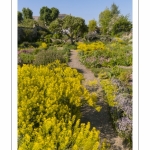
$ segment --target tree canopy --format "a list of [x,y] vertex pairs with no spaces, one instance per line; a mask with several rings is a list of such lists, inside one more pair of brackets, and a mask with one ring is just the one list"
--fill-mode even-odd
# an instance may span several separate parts
[[93,32],[97,30],[97,22],[94,20],[90,20],[88,26],[88,30],[89,32]]
[[52,21],[56,19],[58,17],[59,13],[60,13],[58,9],[54,7],[52,7],[51,10],[51,17]]
[[117,17],[112,25],[110,23],[110,26],[112,26],[111,29],[112,27],[111,31],[112,36],[113,35],[117,34],[121,32],[129,32],[132,28],[132,23],[129,21],[127,16],[126,16],[120,15],[122,16]]
[[79,37],[83,36],[84,32],[88,31],[87,30],[87,28],[85,24],[85,20],[79,17],[75,17],[70,15],[66,15],[64,19],[57,19],[50,24],[49,28],[54,34],[54,32],[57,33],[61,33],[67,35],[68,37],[71,41],[72,44],[75,41],[73,40],[77,41]]
[[109,34],[114,35],[120,32],[128,32],[130,31],[132,27],[132,23],[129,21],[127,16],[120,15],[120,10],[119,10],[117,5],[113,3],[114,4],[112,4],[110,9],[107,8],[99,14],[99,23],[101,30],[102,33],[105,34]]
[[23,8],[22,11],[23,15],[23,19],[33,19],[33,15],[32,17],[33,13],[32,10],[28,8]]
[[43,20],[46,24],[47,25],[51,24],[49,23],[55,20],[58,16],[59,14],[59,10],[56,8],[52,7],[51,9],[46,6],[45,6],[41,8],[40,11],[40,20]]
[[18,12],[18,23],[20,23],[23,19],[22,13],[19,11]]
[[117,14],[118,16],[120,14],[120,10],[118,10],[119,7],[115,4],[113,3],[111,6],[111,14],[113,15]]
[[111,11],[107,8],[102,12],[100,13],[99,18],[99,23],[101,28],[101,32],[104,34],[107,34],[109,22],[111,21],[112,15]]

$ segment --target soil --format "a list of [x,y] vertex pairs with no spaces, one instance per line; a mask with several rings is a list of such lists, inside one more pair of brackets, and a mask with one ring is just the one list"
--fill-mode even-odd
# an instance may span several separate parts
[[[96,127],[96,129],[100,130],[100,138],[102,143],[105,139],[110,145],[110,146],[109,150],[129,150],[126,145],[122,138],[118,136],[118,135],[113,126],[111,118],[109,113],[109,109],[108,105],[104,102],[102,94],[100,85],[99,84],[99,79],[95,77],[91,70],[90,70],[80,63],[78,56],[78,54],[76,50],[71,50],[70,60],[68,64],[71,68],[75,68],[76,69],[81,73],[82,73],[85,79],[83,82],[83,84],[89,91],[94,92],[92,91],[97,92],[98,96],[98,105],[102,106],[102,108],[100,112],[98,112],[92,108],[88,106],[84,106],[81,110],[82,114],[81,123],[85,123],[90,122],[91,124],[91,128],[94,127]],[[88,82],[93,80],[97,80],[98,83],[97,86],[92,88],[88,86]]]

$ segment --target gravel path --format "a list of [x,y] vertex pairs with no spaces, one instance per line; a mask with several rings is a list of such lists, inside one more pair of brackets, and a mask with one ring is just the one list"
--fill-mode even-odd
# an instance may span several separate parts
[[[90,122],[91,123],[91,127],[96,127],[99,131],[100,129],[100,134],[101,142],[105,139],[107,139],[108,143],[110,143],[111,147],[110,150],[127,150],[129,149],[124,147],[126,147],[123,143],[123,141],[117,134],[112,125],[112,121],[110,117],[108,108],[107,104],[103,101],[103,98],[101,94],[101,89],[100,85],[98,84],[96,88],[93,88],[92,91],[93,91],[97,92],[99,96],[98,99],[98,104],[103,107],[102,108],[100,112],[95,111],[94,109],[87,106],[84,107],[80,110],[82,111],[82,115],[81,122],[84,123]],[[83,85],[87,87],[87,89],[89,88],[89,92],[91,89],[88,87],[87,85],[88,81],[93,80],[97,80],[99,84],[99,82],[99,79],[95,77],[93,73],[83,65],[80,62],[78,56],[77,51],[73,50],[71,50],[70,60],[68,64],[71,68],[75,68],[76,69],[81,73],[82,73],[85,79],[83,82]]]

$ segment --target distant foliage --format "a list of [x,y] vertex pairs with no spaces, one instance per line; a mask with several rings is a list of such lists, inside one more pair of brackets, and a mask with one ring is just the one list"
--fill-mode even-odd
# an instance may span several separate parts
[[82,18],[69,15],[67,15],[62,19],[57,19],[52,22],[49,27],[50,31],[52,31],[54,33],[61,34],[59,33],[66,35],[71,42],[71,44],[74,44],[75,41],[78,41],[79,37],[83,37],[84,34],[87,30],[87,26],[85,24],[85,20]]
[[102,34],[108,34],[108,27],[109,23],[111,20],[112,16],[111,12],[108,8],[106,9],[102,12],[99,14],[99,23],[101,27],[101,30]]
[[100,40],[100,35],[98,33],[92,32],[90,32],[86,34],[85,37],[86,40],[92,42],[92,41],[96,41]]
[[132,23],[129,21],[127,16],[120,16],[118,17],[112,18],[112,22],[111,20],[109,27],[110,25],[109,30],[113,36],[114,35],[115,35],[122,32],[130,32],[132,28]]
[[96,31],[97,27],[97,22],[94,20],[90,20],[88,26],[88,30],[89,32],[93,32]]
[[24,21],[26,19],[33,19],[33,15],[32,17],[33,13],[32,10],[28,8],[24,8],[22,9],[23,17]]
[[59,14],[59,10],[58,9],[53,7],[54,8],[49,8],[46,6],[45,6],[41,8],[40,11],[40,20],[44,21],[45,25],[49,25],[50,23],[51,22],[55,20],[58,16]]
[[127,16],[120,15],[120,10],[119,10],[117,5],[113,3],[110,8],[111,9],[107,8],[99,14],[99,24],[101,28],[101,33],[104,34],[113,35],[113,36],[119,33],[124,32],[130,32],[132,28],[132,24],[129,20]]
[[23,17],[22,13],[18,11],[18,23],[20,23],[23,19]]
[[119,15],[120,14],[120,10],[117,8],[119,8],[114,2],[111,6],[111,14],[114,15]]

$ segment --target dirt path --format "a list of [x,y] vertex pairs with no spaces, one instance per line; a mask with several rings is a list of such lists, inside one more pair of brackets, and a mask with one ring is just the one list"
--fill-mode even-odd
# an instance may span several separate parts
[[[109,113],[108,107],[106,103],[104,102],[102,96],[99,94],[101,90],[101,88],[99,84],[98,85],[97,87],[92,89],[92,91],[94,91],[98,93],[99,95],[98,104],[103,107],[102,108],[100,112],[98,112],[91,108],[87,106],[83,107],[81,111],[82,111],[82,115],[81,122],[84,123],[90,122],[91,123],[91,127],[96,127],[99,131],[100,129],[100,137],[102,142],[105,138],[109,142],[111,146],[110,150],[128,150],[123,144],[123,140],[118,136],[112,125],[112,122]],[[88,81],[93,80],[97,80],[98,82],[99,83],[99,79],[95,77],[93,73],[83,65],[79,62],[77,51],[73,50],[71,50],[71,52],[70,61],[68,65],[72,68],[74,68],[84,75],[85,81],[82,83],[88,88],[89,88],[87,85]],[[90,88],[89,90],[91,90]]]

